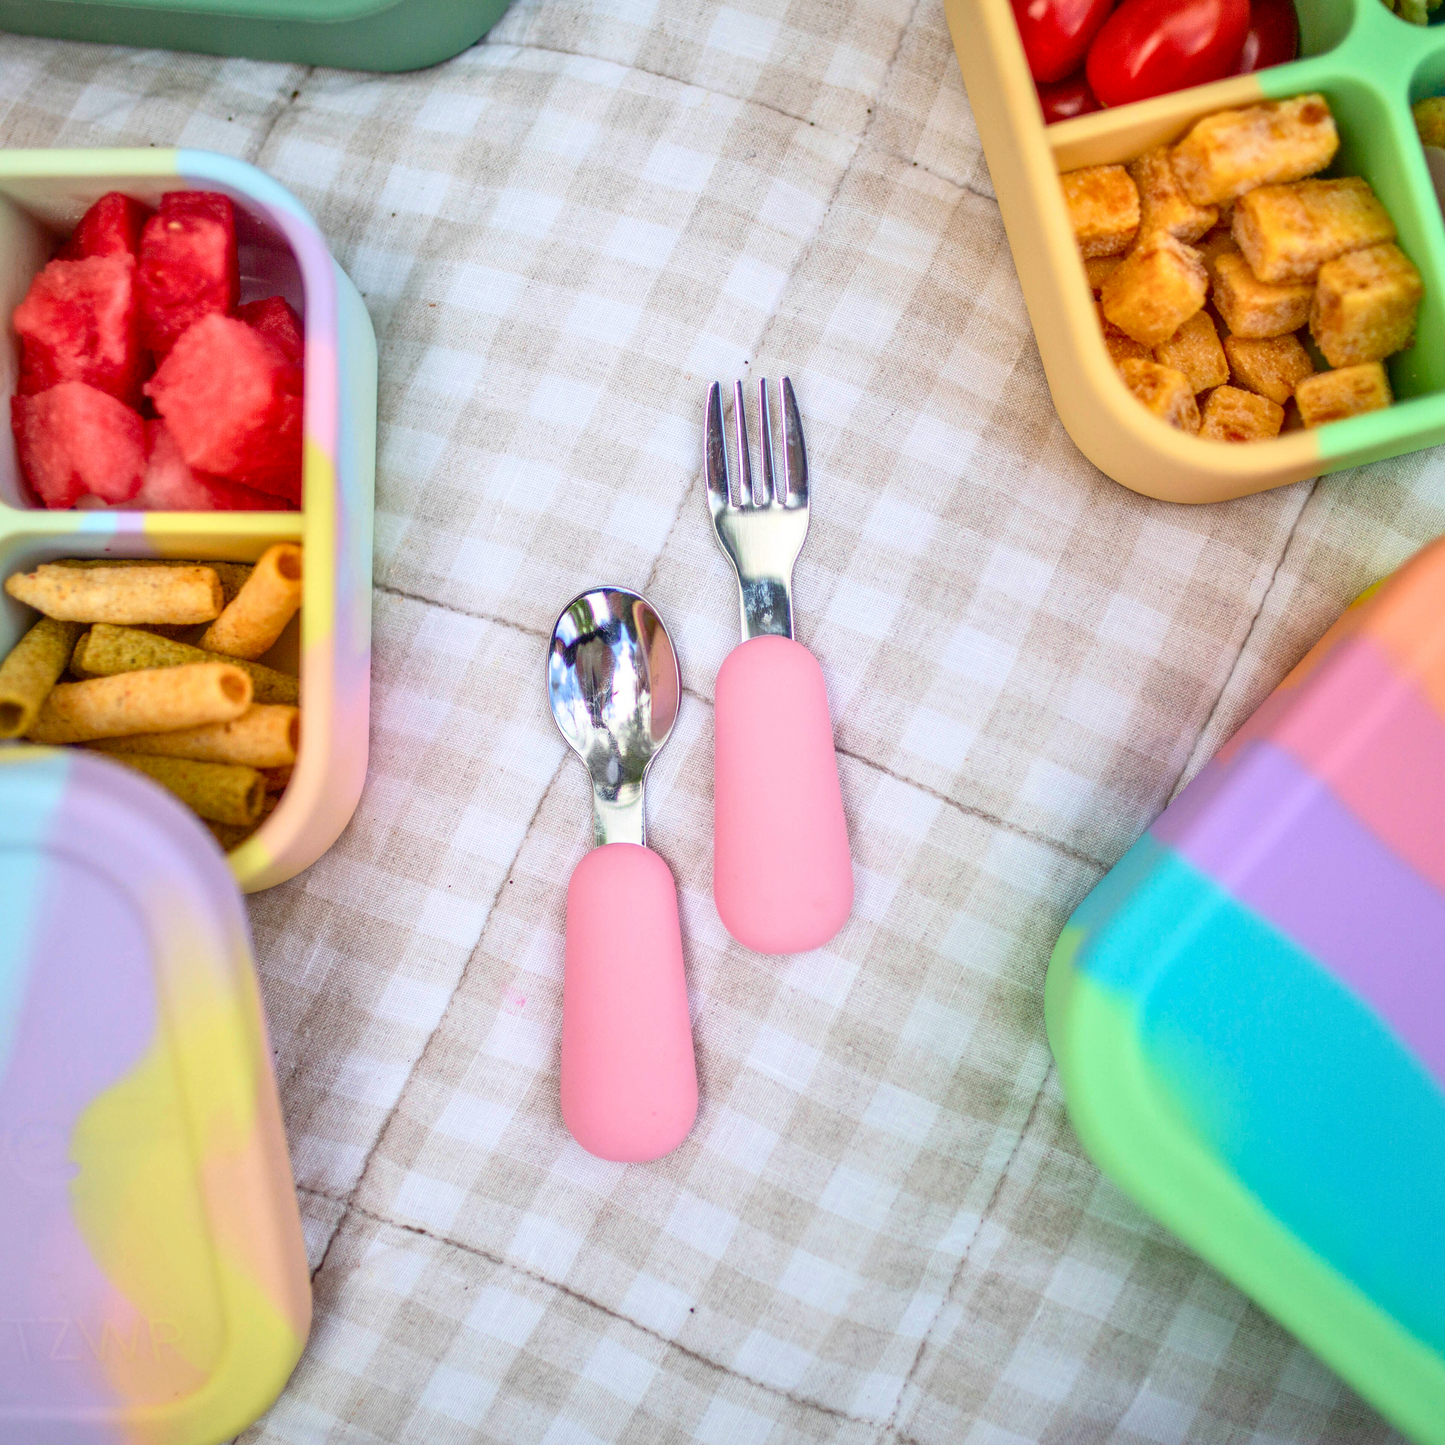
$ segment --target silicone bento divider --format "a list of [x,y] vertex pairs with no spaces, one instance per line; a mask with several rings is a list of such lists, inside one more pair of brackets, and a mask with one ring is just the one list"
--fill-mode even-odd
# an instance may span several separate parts
[[[1044,127],[1008,0],[945,0],[946,10],[1057,409],[1075,442],[1107,474],[1136,490],[1166,500],[1197,502],[1222,500],[1445,441],[1445,232],[1407,103],[1445,76],[1445,27],[1411,27],[1374,0],[1299,0],[1304,58],[1281,66]],[[1139,406],[1116,373],[1104,346],[1058,184],[1058,171],[1128,161],[1152,146],[1175,141],[1198,119],[1217,110],[1313,91],[1324,92],[1337,114],[1344,143],[1332,173],[1361,173],[1374,185],[1399,226],[1401,245],[1421,269],[1427,291],[1416,346],[1388,362],[1399,400],[1387,410],[1245,446],[1214,444],[1173,430]]]
[[[253,560],[274,540],[298,540],[306,549],[299,650],[303,692],[302,743],[296,769],[278,807],[257,832],[229,855],[232,871],[247,892],[279,883],[310,864],[335,841],[355,807],[365,777],[370,673],[370,577],[376,386],[375,340],[365,306],[302,207],[276,182],[243,162],[205,152],[148,150],[115,151],[0,151],[0,202],[0,244],[17,237],[27,271],[11,306],[45,258],[46,245],[24,234],[27,214],[64,233],[103,192],[117,188],[153,204],[167,189],[225,190],[238,205],[244,288],[249,262],[255,295],[283,292],[303,310],[307,351],[304,409],[303,507],[300,513],[164,513],[45,511],[25,504],[15,479],[0,477],[0,561],[22,554],[37,561],[65,555]],[[10,249],[0,249],[0,302],[16,287]],[[0,621],[0,644],[9,644],[23,612],[8,602]],[[7,388],[14,389],[12,348],[3,348]]]

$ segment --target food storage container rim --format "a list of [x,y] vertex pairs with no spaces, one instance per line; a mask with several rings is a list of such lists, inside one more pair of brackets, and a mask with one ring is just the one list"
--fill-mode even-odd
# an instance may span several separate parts
[[[184,884],[190,900],[225,937],[239,930],[249,935],[240,888],[218,846],[195,816],[158,784],[105,757],[83,751],[17,743],[0,746],[0,849],[6,855],[0,878],[21,879],[26,862],[58,848],[101,867],[145,913],[161,897]],[[179,846],[188,852],[193,844],[197,874],[178,880],[173,872],[147,874],[147,867]],[[97,833],[114,833],[118,822],[133,830],[126,847],[113,856],[99,851],[86,823],[95,822]],[[27,899],[9,889],[0,889],[19,917]],[[63,805],[67,829],[63,836],[52,833],[51,825]],[[0,1041],[3,1045],[3,1014],[8,1001],[0,988]],[[6,971],[0,956],[0,975]]]

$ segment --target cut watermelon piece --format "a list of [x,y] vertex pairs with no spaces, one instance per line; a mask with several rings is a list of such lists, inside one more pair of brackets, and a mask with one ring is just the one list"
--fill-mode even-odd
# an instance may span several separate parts
[[119,192],[109,192],[96,201],[85,213],[67,241],[57,254],[57,259],[72,260],[95,256],[128,255],[135,259],[139,253],[142,230],[151,212],[149,208]]
[[173,192],[163,195],[158,213],[147,222],[142,235],[138,279],[140,298],[142,341],[160,358],[166,354],[184,331],[207,315],[233,313],[240,293],[234,210],[229,197],[210,192]]
[[282,296],[274,296],[240,306],[236,311],[236,317],[260,332],[277,345],[290,361],[300,364],[304,358],[304,340],[302,323],[299,315]]
[[190,466],[299,503],[301,494],[302,368],[289,361],[275,344],[240,320],[212,314],[191,327],[177,342],[145,388]]
[[77,381],[68,381],[35,395],[11,397],[11,421],[23,472],[41,501],[49,508],[71,508],[82,495],[93,494],[108,503],[125,502],[135,495],[141,485],[145,461],[144,425],[139,414],[105,392]]
[[36,275],[13,317],[14,328],[22,340],[22,363],[18,389],[23,395],[43,392],[62,382],[77,381],[98,388],[129,404],[139,401],[142,360],[138,331],[138,308],[134,282],[135,262],[127,255],[111,255],[71,261],[54,260]]
[[194,470],[186,461],[177,443],[163,422],[149,420],[145,425],[148,454],[142,486],[127,505],[133,509],[154,511],[283,510],[288,505],[278,498],[225,479]]

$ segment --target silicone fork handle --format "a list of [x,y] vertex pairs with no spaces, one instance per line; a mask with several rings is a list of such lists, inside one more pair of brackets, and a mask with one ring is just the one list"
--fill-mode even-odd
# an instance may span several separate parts
[[575,869],[568,887],[560,1085],[562,1117],[575,1141],[592,1154],[611,1161],[640,1162],[660,1158],[678,1146],[692,1128],[698,1100],[695,1060],[685,983],[676,888],[668,866],[654,851],[634,843],[616,843],[594,848]]
[[853,876],[824,678],[813,654],[791,638],[767,634],[750,639],[734,649],[718,672],[715,703],[714,894],[719,915],[733,938],[758,952],[776,954],[809,950],[827,944],[846,920],[853,902]]

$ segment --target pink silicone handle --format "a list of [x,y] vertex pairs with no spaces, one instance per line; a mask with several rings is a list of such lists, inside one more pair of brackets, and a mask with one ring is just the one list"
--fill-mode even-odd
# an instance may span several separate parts
[[560,1087],[562,1116],[573,1137],[588,1152],[611,1161],[640,1162],[659,1158],[680,1145],[695,1119],[698,1095],[694,1052],[685,983],[676,890],[669,868],[655,852],[633,843],[615,843],[592,849],[574,871],[568,888]]
[[826,944],[842,926],[852,907],[853,877],[824,679],[817,661],[805,647],[786,637],[770,635],[749,639],[731,652],[717,675],[715,713],[714,894],[719,915],[733,938],[758,952],[777,954],[809,950]]

